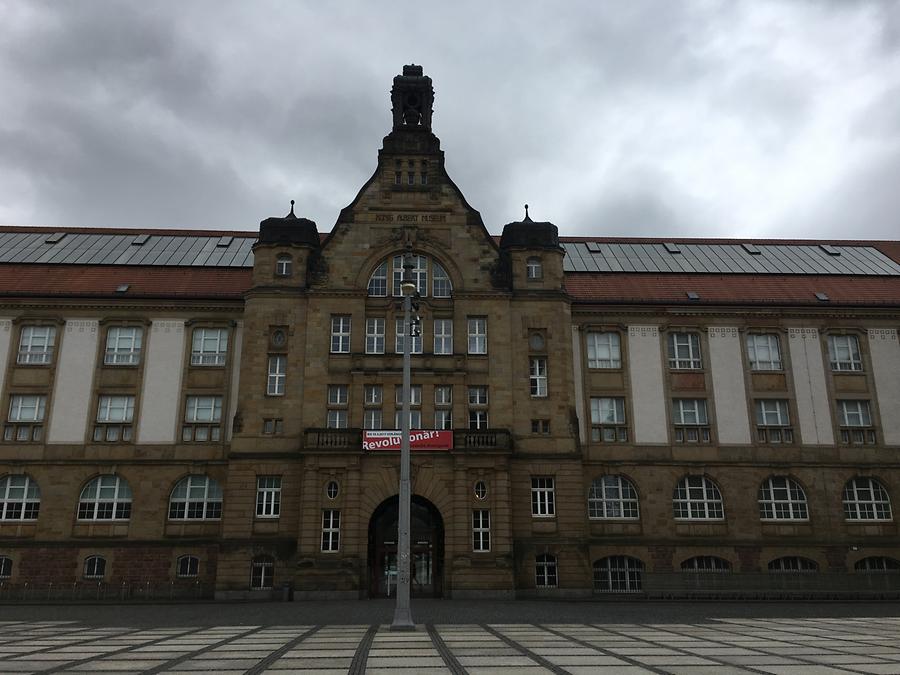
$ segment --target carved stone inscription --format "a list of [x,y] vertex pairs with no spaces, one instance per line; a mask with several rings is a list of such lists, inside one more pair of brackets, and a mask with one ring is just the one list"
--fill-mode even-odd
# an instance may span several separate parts
[[425,214],[403,213],[396,213],[394,214],[375,214],[374,218],[376,223],[443,223],[447,221],[447,214]]

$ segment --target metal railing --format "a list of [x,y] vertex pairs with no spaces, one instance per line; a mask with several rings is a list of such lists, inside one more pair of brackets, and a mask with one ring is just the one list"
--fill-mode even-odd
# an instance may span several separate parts
[[208,583],[194,582],[126,582],[116,583],[82,581],[70,583],[18,583],[0,582],[0,603],[33,602],[115,602],[195,600],[210,599],[214,596],[214,586]]
[[[362,446],[362,430],[355,429],[306,428],[305,433],[305,442],[304,447],[319,450],[360,450]],[[460,430],[453,430],[454,438],[454,449],[460,450],[467,449],[475,450],[480,449],[509,450],[512,446],[512,438],[509,430],[504,429]]]

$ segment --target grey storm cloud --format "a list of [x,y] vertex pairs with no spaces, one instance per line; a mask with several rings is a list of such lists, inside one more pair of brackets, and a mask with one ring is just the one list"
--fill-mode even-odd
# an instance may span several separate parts
[[436,85],[435,130],[447,155],[448,171],[493,232],[520,216],[527,201],[535,218],[553,220],[564,234],[720,236],[897,237],[900,208],[900,11],[897,3],[802,1],[595,2],[400,3],[224,2],[200,0],[184,3],[0,0],[0,84],[0,223],[49,225],[253,229],[262,218],[286,212],[290,198],[325,231],[373,171],[381,139],[390,129],[390,81],[405,63],[421,63]]

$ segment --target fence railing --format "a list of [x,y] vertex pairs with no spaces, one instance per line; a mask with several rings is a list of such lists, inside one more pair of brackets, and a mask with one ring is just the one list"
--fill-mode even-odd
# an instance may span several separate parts
[[[360,450],[362,446],[362,430],[354,429],[306,428],[305,433],[305,447],[318,450]],[[478,449],[509,450],[512,446],[512,438],[508,429],[459,430],[453,430],[454,440],[454,448],[458,450],[467,449]]]
[[174,582],[130,582],[114,583],[81,581],[70,583],[16,583],[0,582],[0,603],[17,602],[120,602],[212,599],[214,592],[213,584]]

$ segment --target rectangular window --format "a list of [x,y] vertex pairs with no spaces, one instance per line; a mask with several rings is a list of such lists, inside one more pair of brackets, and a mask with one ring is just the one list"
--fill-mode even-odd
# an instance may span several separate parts
[[483,317],[470,317],[467,322],[468,328],[468,354],[487,354],[487,319]]
[[876,441],[876,432],[872,425],[872,420],[869,400],[837,400],[839,429],[842,444],[859,445],[874,445]]
[[453,430],[452,415],[452,410],[448,409],[435,409],[435,429],[440,430]]
[[622,367],[620,337],[618,332],[595,332],[587,334],[587,344],[588,368],[617,369]]
[[828,335],[828,345],[829,357],[832,371],[843,372],[848,371],[853,372],[863,371],[863,366],[860,351],[858,339],[856,335]]
[[790,420],[787,400],[777,399],[757,399],[755,403],[757,427],[757,437],[759,442],[776,444],[793,442],[793,431],[790,426]]
[[532,517],[551,517],[555,515],[554,477],[532,477],[531,482]]
[[[413,267],[411,273],[412,279],[416,286],[417,291],[421,297],[427,296],[427,260],[425,256],[415,256],[411,256]],[[403,256],[394,256],[393,261],[393,295],[399,297],[402,295],[401,290],[401,285],[403,278]]]
[[344,429],[348,428],[348,415],[347,410],[333,409],[329,409],[327,412],[326,427],[332,429]]
[[341,405],[346,406],[348,403],[348,385],[328,385],[328,405],[332,406],[335,405]]
[[489,428],[488,407],[488,386],[478,385],[480,386],[469,386],[468,391],[469,419],[469,429],[474,430],[485,429]]
[[435,395],[434,400],[435,406],[452,406],[452,386],[448,385],[438,385],[434,387],[434,393]]
[[364,409],[364,429],[371,430],[378,430],[382,429],[383,423],[383,411],[379,408]]
[[385,318],[366,318],[366,344],[365,349],[367,354],[383,354],[385,347]]
[[751,370],[760,371],[778,371],[783,369],[778,336],[774,334],[747,334],[746,343],[748,358]]
[[703,399],[672,399],[672,415],[674,428],[674,437],[676,443],[708,443],[711,439],[707,415],[707,402]]
[[[405,333],[404,330],[405,323],[403,319],[396,319],[395,347],[396,354],[403,354]],[[410,354],[422,354],[423,342],[420,328],[412,336],[411,350]]]
[[481,430],[489,428],[488,410],[469,409],[469,430]]
[[343,429],[348,428],[348,412],[346,408],[348,404],[349,390],[348,385],[328,385],[327,392],[327,403],[329,407],[327,411],[326,427],[334,429]]
[[473,541],[473,552],[489,552],[491,547],[490,540],[490,510],[486,509],[476,509],[472,511],[473,517],[472,521]]
[[351,317],[346,315],[331,316],[331,353],[350,353],[351,323]]
[[221,440],[221,430],[222,396],[187,396],[185,407],[185,423],[182,430],[182,440],[186,442],[204,442]]
[[547,361],[546,357],[530,357],[530,395],[533,397],[546,397],[548,393],[547,366]]
[[132,422],[133,418],[135,397],[131,395],[100,395],[98,399],[98,409],[96,421],[93,431],[93,442],[131,442],[133,434]]
[[265,418],[263,421],[263,434],[268,435],[278,435],[283,433],[283,418]]
[[[422,429],[421,416],[421,411],[413,409],[409,412],[410,429]],[[402,429],[402,410],[395,410],[395,429]]]
[[[415,384],[410,386],[410,406],[420,406],[422,402],[422,385]],[[401,385],[395,385],[395,403],[399,408],[403,403],[403,389]]]
[[468,401],[470,406],[484,406],[488,405],[488,386],[472,386],[468,388]]
[[702,369],[702,361],[700,347],[700,337],[698,333],[686,332],[671,332],[668,336],[669,358],[669,367],[672,369]]
[[367,406],[380,406],[383,401],[383,389],[382,385],[365,385],[364,390],[364,404]]
[[53,356],[56,330],[55,326],[22,326],[17,359],[18,364],[38,365],[51,363]]
[[547,419],[531,419],[531,432],[534,434],[550,434],[550,421]]
[[46,395],[11,395],[8,417],[8,422],[4,427],[4,441],[11,442],[36,442],[42,440],[43,432],[43,421],[46,405]]
[[278,518],[280,514],[281,486],[281,476],[257,476],[257,483],[256,508],[256,516],[260,518]]
[[628,437],[625,414],[625,399],[621,397],[590,398],[590,406],[592,429],[592,440],[596,442],[627,442]]
[[434,354],[439,355],[453,355],[453,323],[451,319],[434,319]]
[[286,366],[286,356],[282,355],[273,355],[268,357],[268,369],[266,393],[270,396],[283,396],[285,392]]
[[136,365],[140,362],[142,347],[142,338],[143,328],[134,326],[122,326],[120,327],[110,327],[107,332],[106,348],[104,358],[104,365]]
[[225,364],[228,346],[228,330],[224,328],[195,328],[192,335],[191,365],[200,366],[221,366]]
[[322,543],[321,548],[322,552],[338,552],[340,545],[340,510],[334,509],[323,509],[322,530]]

